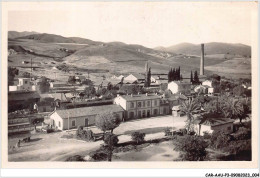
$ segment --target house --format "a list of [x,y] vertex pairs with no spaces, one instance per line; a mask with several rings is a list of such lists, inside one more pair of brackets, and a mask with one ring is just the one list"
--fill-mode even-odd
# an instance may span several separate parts
[[212,81],[210,80],[204,80],[206,81],[202,82],[202,85],[210,87],[212,87]]
[[155,94],[141,94],[137,95],[129,95],[117,96],[114,100],[114,104],[119,105],[125,110],[124,115],[125,120],[129,120],[137,118],[143,118],[152,116],[156,116],[160,115],[169,114],[169,105],[165,102],[164,105],[159,104],[161,103],[161,96],[159,96]]
[[168,83],[168,88],[172,93],[173,94],[179,93],[186,94],[190,94],[191,92],[191,83],[185,82],[175,81],[171,81],[173,82]]
[[104,106],[99,106],[85,107],[69,109],[61,110],[57,110],[53,112],[50,116],[50,120],[51,126],[58,129],[59,130],[64,130],[76,128],[79,126],[86,126],[84,127],[95,125],[95,119],[98,114],[102,112],[112,112],[116,114],[121,120],[123,119],[123,115],[124,109],[117,105],[106,105]]
[[47,93],[45,94],[40,94],[41,100],[47,99],[48,98],[52,98],[54,101],[54,107],[58,108],[62,107],[60,106],[64,104],[62,103],[67,103],[68,101],[68,100],[64,93]]
[[31,81],[31,79],[29,78],[18,78],[18,84],[13,86],[9,86],[9,91],[23,91],[21,90],[30,91],[36,91],[36,88]]
[[79,76],[75,76],[76,82],[77,84],[81,84],[82,82],[86,81],[86,77],[81,75]]
[[8,92],[8,112],[10,112],[23,109],[32,109],[34,104],[40,101],[40,95],[35,91],[10,91],[12,92]]
[[172,113],[173,117],[177,117],[180,116],[180,105],[175,105],[177,106],[173,106],[172,109]]
[[196,93],[200,93],[207,94],[208,92],[208,90],[209,86],[205,85],[197,85],[194,89],[194,90]]
[[126,82],[133,83],[135,82],[140,83],[144,83],[145,81],[145,76],[141,74],[131,74],[129,75],[125,78],[124,79],[125,82],[128,83]]
[[227,133],[232,133],[233,131],[233,126],[234,120],[227,118],[213,118],[201,119],[201,118],[196,120],[196,123],[194,127],[196,133],[199,135],[203,136],[205,132],[212,133],[214,131],[221,131]]

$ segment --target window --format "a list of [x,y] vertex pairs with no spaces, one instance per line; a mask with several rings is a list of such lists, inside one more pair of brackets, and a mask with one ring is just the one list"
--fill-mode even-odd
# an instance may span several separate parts
[[138,104],[138,107],[141,107],[142,103],[140,102],[138,102],[137,106]]
[[227,129],[229,132],[231,130],[231,126],[230,125]]
[[143,101],[143,107],[145,107],[145,101]]
[[130,104],[130,108],[134,108],[134,102],[131,102]]
[[85,127],[88,127],[89,123],[88,122],[88,118],[86,118],[85,121]]
[[76,121],[74,120],[72,120],[72,127],[75,127],[76,125]]
[[27,81],[25,81],[25,84],[27,84]]
[[144,109],[142,115],[143,118],[146,117],[146,111]]
[[154,109],[154,115],[157,115],[158,114],[158,110],[156,109]]
[[154,103],[155,106],[157,106],[157,100],[155,100]]
[[150,106],[150,101],[147,101],[147,106]]
[[61,126],[61,122],[59,120],[58,125],[60,128]]
[[129,115],[130,119],[133,119],[134,117],[134,112],[130,112]]

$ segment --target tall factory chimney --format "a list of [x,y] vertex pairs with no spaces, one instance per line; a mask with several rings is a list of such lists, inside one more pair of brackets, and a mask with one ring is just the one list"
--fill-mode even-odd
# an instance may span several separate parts
[[204,75],[204,44],[201,44],[201,55],[200,68],[200,75]]

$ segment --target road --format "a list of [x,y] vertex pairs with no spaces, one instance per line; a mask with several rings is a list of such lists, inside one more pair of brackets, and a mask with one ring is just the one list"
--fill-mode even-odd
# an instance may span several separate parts
[[[32,141],[28,143],[22,143],[20,148],[9,152],[8,157],[9,161],[64,161],[67,157],[75,155],[86,155],[91,151],[98,148],[104,141],[89,142],[73,139],[65,139],[60,137],[69,133],[65,131],[47,134],[37,134],[32,136],[31,139]],[[174,124],[174,129],[179,129],[184,127],[185,123],[186,117],[175,117],[173,121],[173,116],[161,116],[155,117],[130,121],[122,123],[114,131],[115,134],[119,135],[119,143],[127,142],[131,140],[130,133],[136,131],[141,131],[146,133],[145,139],[153,139],[160,138],[164,137],[163,128],[168,127],[172,127]],[[98,128],[92,126],[91,130],[96,133],[101,132]],[[76,131],[71,131],[72,133]]]

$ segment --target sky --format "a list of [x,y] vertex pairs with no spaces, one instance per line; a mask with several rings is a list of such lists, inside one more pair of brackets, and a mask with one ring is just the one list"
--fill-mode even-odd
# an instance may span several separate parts
[[13,3],[8,5],[8,31],[33,31],[61,35],[67,37],[80,37],[98,41],[108,42],[119,41],[129,44],[138,44],[153,48],[159,46],[163,46],[167,47],[173,45],[184,42],[195,43],[195,44],[211,42],[242,43],[242,44],[251,45],[251,14],[253,10],[257,10],[257,4],[253,2],[202,2],[198,3],[184,2],[98,2],[72,3],[56,3],[43,2],[39,3]]

